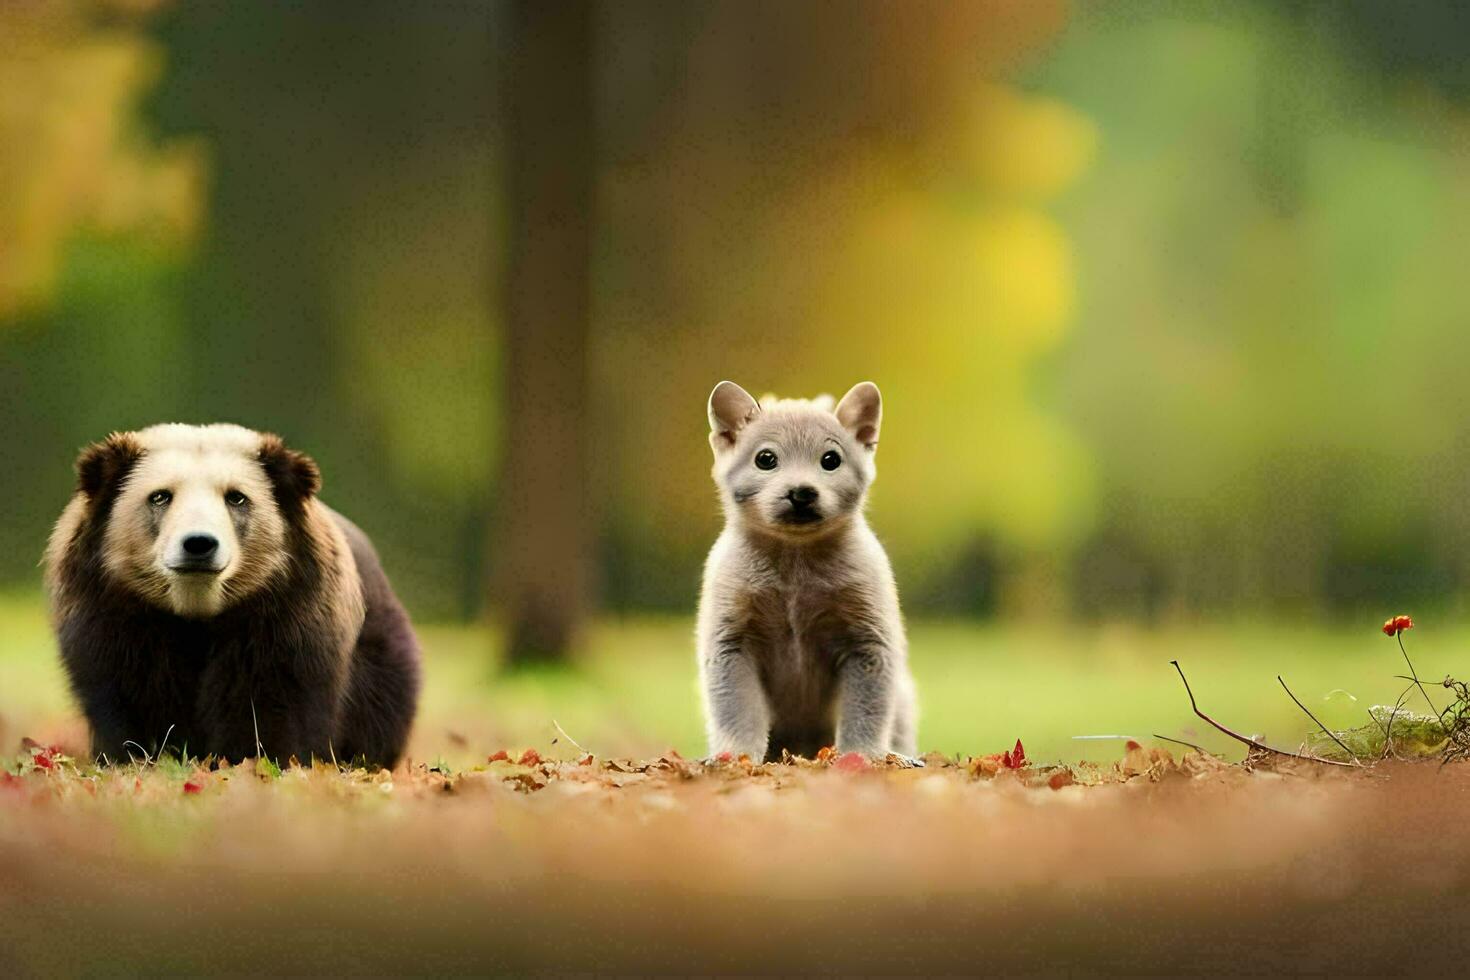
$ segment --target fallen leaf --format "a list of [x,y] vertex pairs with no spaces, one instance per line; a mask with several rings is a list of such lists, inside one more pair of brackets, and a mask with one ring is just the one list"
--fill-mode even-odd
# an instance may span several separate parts
[[506,750],[502,749],[487,757],[487,762],[506,761],[510,761],[508,753]]
[[1010,769],[1020,769],[1026,766],[1028,763],[1025,757],[1024,749],[1021,740],[1018,739],[1013,750],[1006,752],[1002,754],[1002,763],[1005,768]]
[[972,774],[978,776],[982,775],[993,776],[1002,771],[1013,771],[1021,769],[1028,765],[1021,740],[1017,739],[1014,749],[998,753],[972,758],[968,767]]
[[1058,790],[1066,786],[1075,785],[1075,778],[1070,769],[1061,769],[1051,775],[1048,780],[1049,787],[1053,790]]
[[1137,775],[1146,774],[1155,779],[1168,773],[1177,771],[1177,766],[1171,754],[1166,750],[1159,748],[1146,748],[1131,739],[1126,745],[1125,757],[1122,763],[1122,771],[1127,775]]
[[186,794],[197,794],[202,792],[203,787],[198,783],[192,781],[188,781],[183,784],[183,792]]
[[837,758],[833,764],[833,768],[845,772],[858,772],[870,769],[871,765],[863,755],[857,752],[849,752]]
[[538,751],[533,748],[526,750],[518,760],[518,764],[524,766],[535,766],[540,764],[542,761]]

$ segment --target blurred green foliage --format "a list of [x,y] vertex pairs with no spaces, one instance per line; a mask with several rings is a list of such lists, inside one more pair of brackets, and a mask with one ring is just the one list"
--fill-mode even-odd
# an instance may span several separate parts
[[[1393,704],[1405,685],[1393,677],[1404,669],[1397,646],[1367,622],[1334,629],[1259,624],[1143,630],[1126,625],[1089,630],[1062,626],[987,626],[957,621],[916,621],[911,628],[912,661],[921,704],[920,748],[970,756],[1009,748],[1020,737],[1031,759],[1041,762],[1120,759],[1127,736],[1176,750],[1153,735],[1184,739],[1238,760],[1244,748],[1195,719],[1170,659],[1180,659],[1203,710],[1239,731],[1258,734],[1279,747],[1295,750],[1315,727],[1276,684],[1280,673],[1322,722],[1339,730],[1367,724],[1372,706]],[[688,617],[602,619],[591,627],[570,666],[501,674],[484,651],[502,649],[500,631],[479,626],[429,626],[420,630],[426,658],[425,690],[409,753],[418,760],[442,758],[455,768],[469,767],[497,748],[533,748],[565,758],[578,754],[567,738],[602,756],[649,757],[673,747],[692,759],[706,751]],[[22,735],[81,748],[86,730],[73,711],[38,597],[0,595],[0,741],[13,746]],[[1440,708],[1450,700],[1429,678],[1443,677],[1470,636],[1460,628],[1422,633],[1409,640],[1416,666]]]
[[1097,524],[1074,561],[1073,595],[1089,610],[1311,610],[1458,597],[1470,572],[1470,512],[1462,502],[1470,469],[1470,411],[1460,367],[1470,350],[1461,243],[1470,208],[1470,150],[1463,87],[1443,72],[1442,48],[1464,49],[1464,29],[1433,38],[1412,25],[1464,17],[1442,4],[1413,5],[1385,24],[1384,4],[1168,4],[1079,6],[1067,35],[1029,81],[1077,106],[1103,133],[1097,162],[1058,212],[1077,243],[1079,294],[1077,328],[1049,380],[1049,396],[1090,451],[1098,490]]
[[[1463,39],[1452,4],[1419,3],[1388,19],[1375,4],[1180,3],[1054,7],[1050,4],[919,5],[919,14],[840,36],[820,9],[642,2],[600,6],[598,213],[592,350],[594,459],[604,605],[618,609],[688,608],[719,514],[709,480],[703,399],[720,377],[783,394],[838,393],[865,376],[882,385],[888,406],[872,510],[912,609],[1117,617],[1291,611],[1452,601],[1470,578],[1470,512],[1460,503],[1470,466],[1470,405],[1460,395],[1470,297],[1458,268],[1470,197]],[[323,463],[326,498],[367,528],[420,619],[481,612],[501,444],[498,6],[362,4],[349,22],[328,8],[176,3],[77,2],[24,30],[47,57],[0,55],[0,222],[0,416],[8,457],[0,472],[0,581],[31,585],[46,532],[68,494],[75,449],[111,430],[168,420],[229,420],[280,432]],[[72,119],[113,138],[24,144]],[[53,81],[76,64],[114,65],[77,92]],[[40,269],[4,296],[23,243]]]

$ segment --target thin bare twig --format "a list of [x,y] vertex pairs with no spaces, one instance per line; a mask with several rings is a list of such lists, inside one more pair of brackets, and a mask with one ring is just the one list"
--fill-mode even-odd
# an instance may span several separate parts
[[1260,750],[1282,756],[1326,765],[1353,768],[1354,764],[1341,762],[1309,756],[1278,749],[1227,728],[1200,710],[1190,687],[1177,660],[1171,660],[1170,664],[1176,668],[1186,689],[1194,713],[1217,730],[1242,743]]
[[1402,630],[1394,634],[1405,660],[1409,667],[1414,683],[1419,689],[1424,698],[1429,705],[1432,712],[1438,715],[1439,711],[1428,697],[1427,692],[1417,677],[1417,673],[1408,657],[1402,638]]
[[1334,733],[1330,730],[1314,715],[1306,707],[1287,686],[1282,676],[1278,674],[1278,681],[1286,692],[1302,711],[1331,739],[1346,752],[1352,761],[1357,762],[1356,754]]
[[553,724],[557,731],[569,742],[585,755],[591,754],[574,739],[570,736],[557,720],[553,718]]
[[1186,746],[1204,755],[1214,755],[1200,746],[1190,742],[1155,733],[1152,737],[1166,741]]
[[1399,696],[1391,713],[1385,731],[1385,745],[1381,758],[1387,758],[1392,752],[1392,727],[1399,709],[1414,685],[1409,685]]

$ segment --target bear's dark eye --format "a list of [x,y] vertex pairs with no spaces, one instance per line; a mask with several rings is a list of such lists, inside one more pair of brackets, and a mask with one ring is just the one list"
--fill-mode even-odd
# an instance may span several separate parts
[[238,507],[248,503],[248,499],[244,494],[237,490],[232,489],[226,492],[224,500],[231,506]]
[[754,461],[756,467],[762,470],[772,470],[777,466],[778,460],[776,454],[772,451],[768,449],[764,449],[755,454]]
[[154,506],[165,506],[171,501],[172,495],[170,491],[166,490],[156,490],[149,495],[148,502]]
[[842,463],[842,458],[839,453],[834,450],[829,450],[822,455],[820,460],[820,464],[824,470],[831,471],[836,470]]

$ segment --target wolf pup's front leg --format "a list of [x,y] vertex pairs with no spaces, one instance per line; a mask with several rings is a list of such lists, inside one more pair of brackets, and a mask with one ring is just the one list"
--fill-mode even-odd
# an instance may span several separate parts
[[897,698],[891,653],[880,647],[856,649],[843,657],[837,671],[839,689],[836,748],[839,753],[858,752],[871,757],[883,756],[890,751]]
[[745,755],[755,762],[761,762],[766,754],[770,728],[770,714],[755,663],[737,644],[715,642],[710,649],[701,651],[701,675],[705,701],[709,753],[713,758],[727,752],[736,757]]

